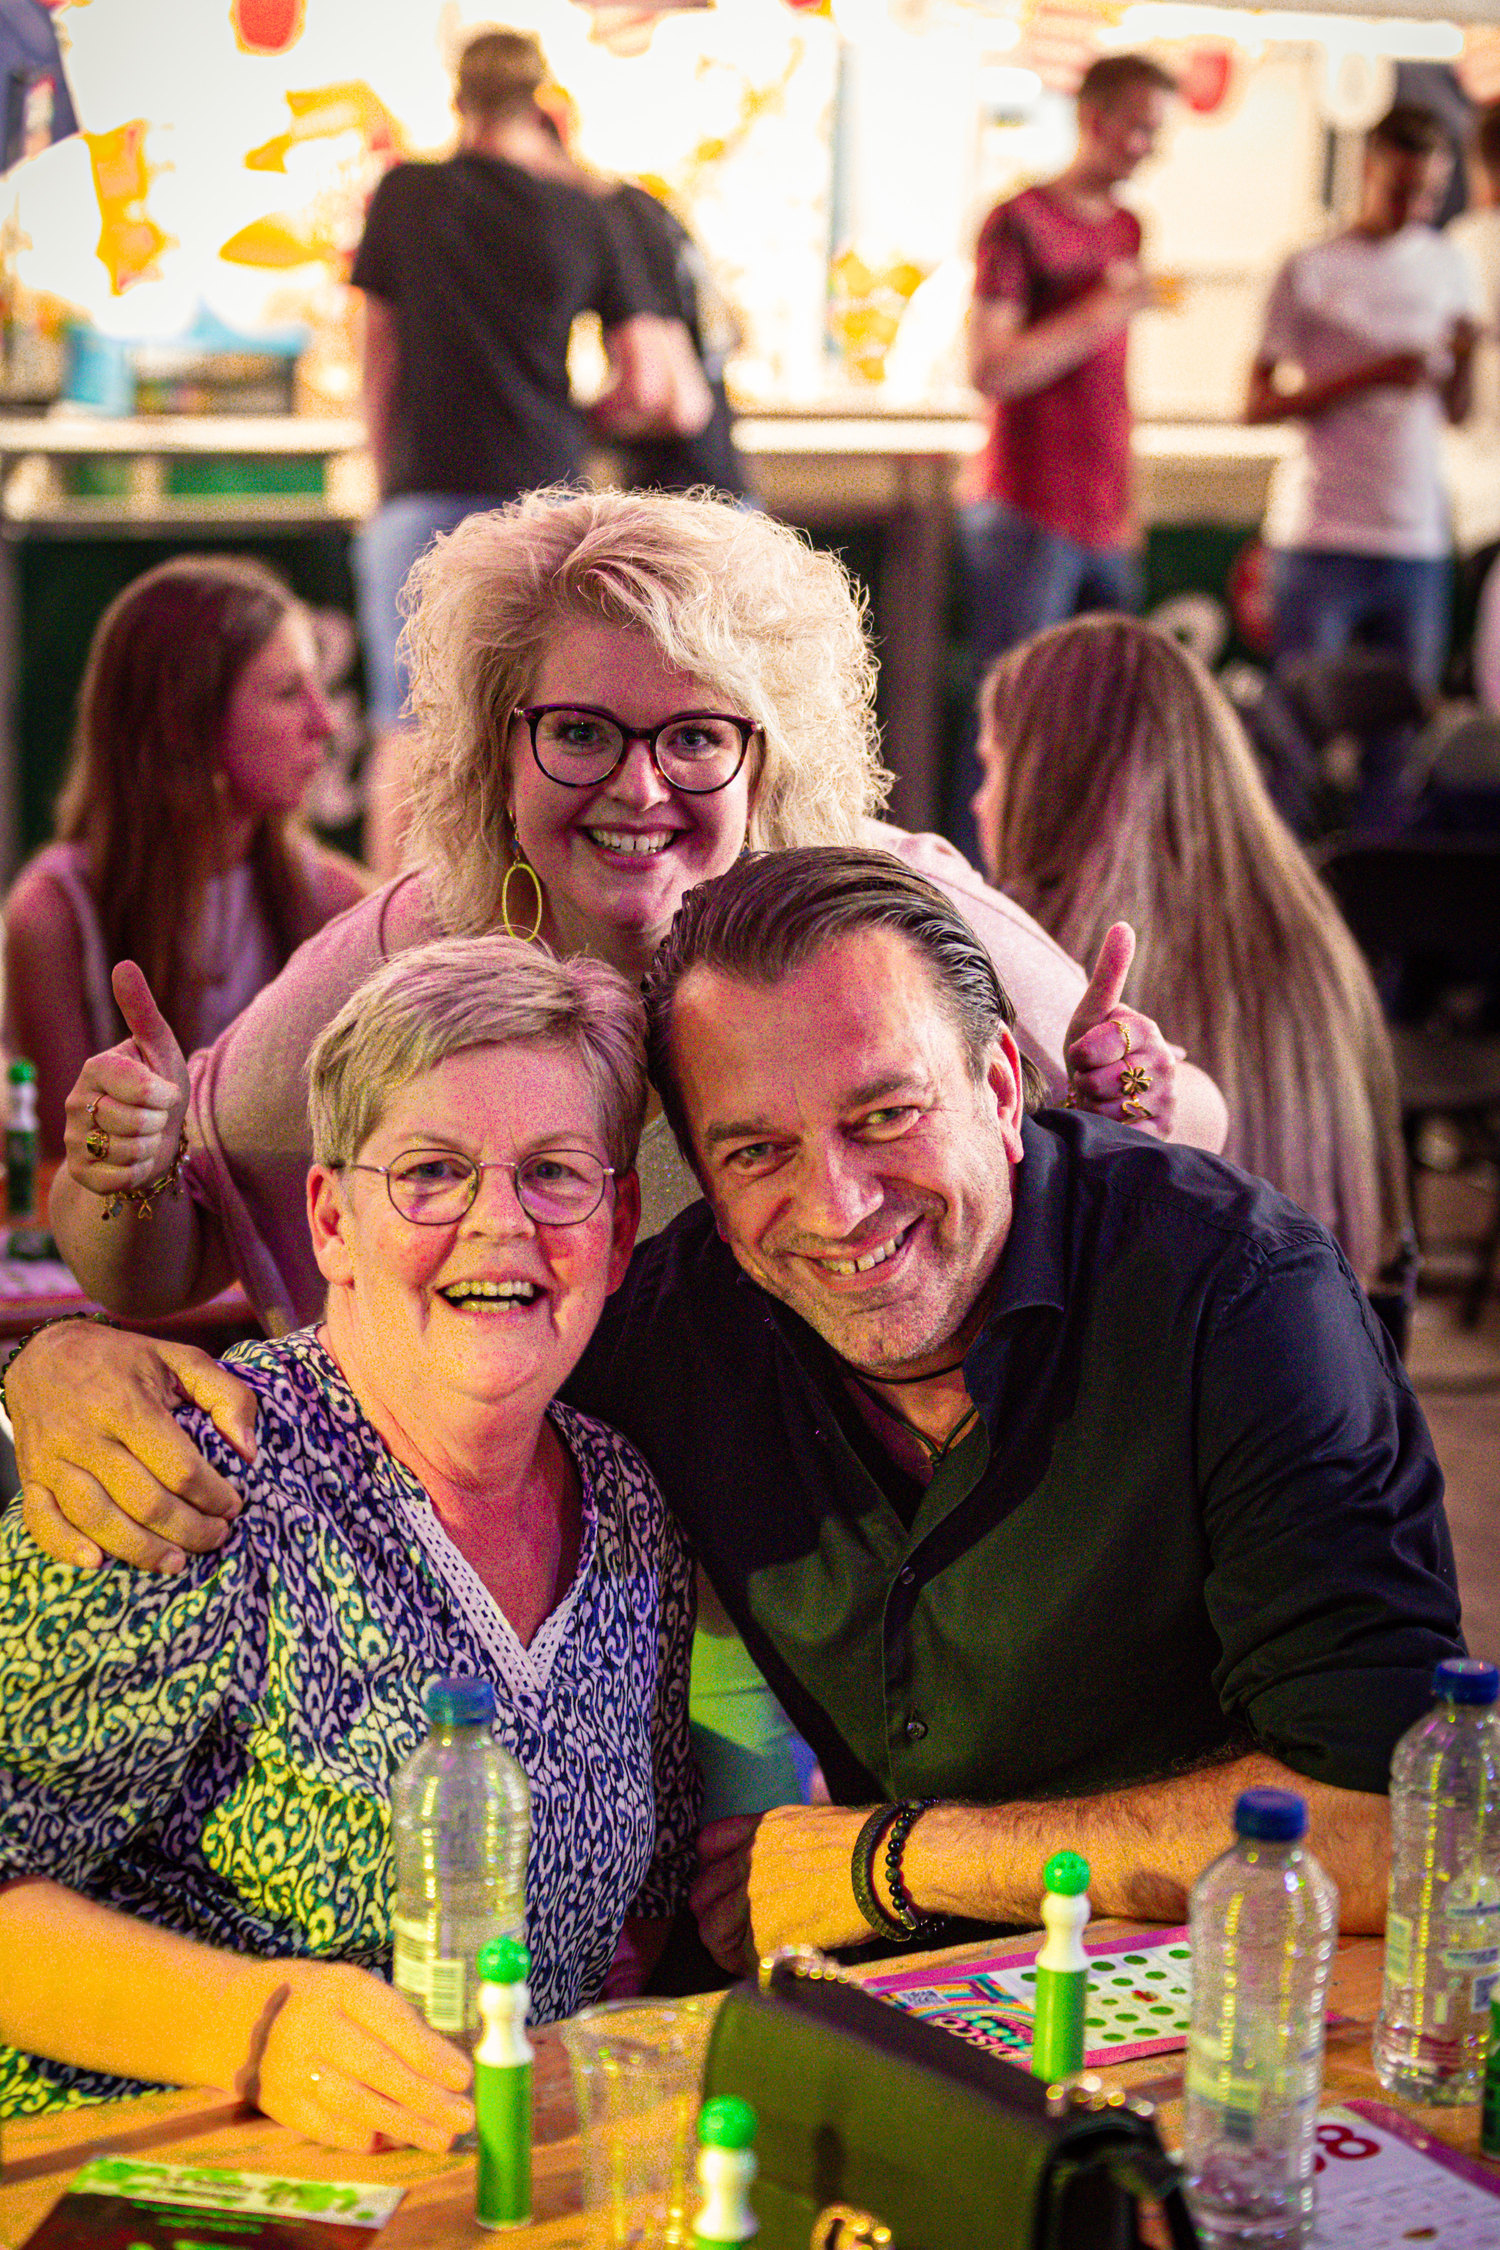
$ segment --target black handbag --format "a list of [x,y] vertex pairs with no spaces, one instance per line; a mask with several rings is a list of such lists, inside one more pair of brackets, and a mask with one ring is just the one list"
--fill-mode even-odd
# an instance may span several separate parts
[[810,1949],[791,1949],[762,1963],[759,1977],[730,1990],[721,2006],[707,2057],[705,2093],[742,2096],[758,2111],[757,2250],[1104,2250],[1135,2250],[1141,2201],[1161,2206],[1174,2250],[1189,2250],[1199,2241],[1183,2200],[1178,2171],[1161,2147],[1150,2103],[1084,2075],[1053,2087],[866,1992],[833,1963]]

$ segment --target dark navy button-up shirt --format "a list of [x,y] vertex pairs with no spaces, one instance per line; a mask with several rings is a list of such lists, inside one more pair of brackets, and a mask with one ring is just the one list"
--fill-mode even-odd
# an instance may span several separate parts
[[1440,1475],[1418,1403],[1340,1252],[1324,1228],[1269,1187],[1219,1160],[1076,1114],[1053,1111],[1028,1119],[992,1310],[964,1365],[981,1421],[920,1491],[888,1458],[851,1403],[839,1361],[808,1326],[743,1275],[700,1204],[639,1251],[567,1393],[641,1447],[726,1607],[843,1802],[918,1795],[992,1801],[1115,1789],[1254,1744],[1315,1780],[1381,1792],[1395,1739],[1428,1706],[1433,1663],[1463,1649]]

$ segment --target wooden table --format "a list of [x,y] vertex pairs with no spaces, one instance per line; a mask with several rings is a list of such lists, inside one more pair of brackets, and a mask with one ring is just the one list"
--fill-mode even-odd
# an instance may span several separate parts
[[[0,2250],[15,2250],[66,2188],[77,2165],[108,2153],[309,2178],[345,2178],[407,2187],[406,2198],[379,2238],[380,2250],[472,2250],[495,2240],[474,2224],[472,2160],[403,2153],[364,2157],[325,2151],[290,2131],[210,2093],[187,2091],[5,2124],[0,2192]],[[565,2055],[555,2029],[535,2033],[534,2225],[517,2237],[541,2250],[587,2250],[588,2239],[579,2210],[580,2152]],[[1328,2030],[1324,2104],[1361,2096],[1388,2101],[1370,2061],[1370,2035],[1379,1999],[1382,1949],[1378,1939],[1342,1939],[1333,1972],[1329,2007],[1344,2020]],[[1142,2089],[1161,2105],[1161,2125],[1169,2146],[1179,2140],[1182,2057],[1168,2053],[1103,2070],[1105,2082]],[[1407,2109],[1438,2141],[1478,2157],[1478,2107]],[[910,1965],[955,1964],[994,1949],[982,1947],[912,1957]],[[1146,1925],[1103,1921],[1090,1934],[1125,1938]]]

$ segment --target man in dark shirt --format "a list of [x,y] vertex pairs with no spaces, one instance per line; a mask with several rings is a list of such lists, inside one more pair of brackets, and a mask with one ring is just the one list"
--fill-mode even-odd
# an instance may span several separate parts
[[[689,894],[647,980],[653,1077],[709,1197],[638,1251],[567,1393],[641,1447],[757,1663],[819,1758],[836,1803],[723,1821],[704,1831],[697,1906],[720,1959],[738,1966],[747,1944],[867,1940],[897,1905],[880,1865],[862,1908],[850,1872],[870,1805],[939,1801],[909,1831],[903,1875],[916,1911],[1034,1922],[1045,1860],[1061,1845],[1086,1853],[1097,1911],[1171,1920],[1200,1869],[1226,1845],[1233,1798],[1250,1781],[1290,1782],[1309,1800],[1314,1848],[1338,1881],[1345,1927],[1379,1928],[1384,1910],[1388,1765],[1395,1739],[1428,1704],[1433,1663],[1463,1648],[1440,1476],[1412,1389],[1331,1236],[1274,1190],[1213,1158],[1074,1112],[1025,1113],[1023,1068],[987,951],[945,897],[884,853],[821,850],[765,854]],[[235,1497],[205,1464],[171,1460],[174,1376],[248,1455],[254,1402],[228,1371],[176,1347],[143,1346],[79,1483],[190,1547],[217,1543],[221,1523],[190,1529],[188,1505],[233,1514]],[[1149,1074],[1137,1068],[1128,1100],[1150,1108]]]
[[[941,895],[880,853],[817,851],[765,855],[690,894],[647,980],[652,1076],[709,1198],[639,1252],[569,1390],[577,1403],[624,1428],[650,1459],[731,1617],[822,1765],[836,1803],[710,1827],[696,1897],[706,1937],[727,1966],[754,1942],[851,1943],[871,1933],[851,1888],[851,1851],[873,1802],[933,1799],[905,1843],[905,1885],[916,1912],[1034,1920],[1045,1859],[1063,1845],[1088,1856],[1099,1911],[1172,1918],[1199,1869],[1226,1844],[1234,1796],[1250,1782],[1293,1784],[1309,1801],[1315,1847],[1340,1884],[1345,1926],[1378,1928],[1383,1910],[1387,1771],[1395,1738],[1427,1706],[1433,1662],[1462,1648],[1439,1473],[1414,1395],[1330,1235],[1281,1196],[1223,1163],[1077,1114],[1025,1115],[1022,1067],[987,953]],[[876,1868],[876,1910],[897,1905]]]
[[623,433],[697,431],[709,420],[713,404],[688,337],[667,317],[631,230],[610,202],[582,186],[533,97],[546,76],[546,59],[530,34],[494,29],[472,37],[460,56],[454,100],[461,132],[458,152],[445,162],[399,164],[381,180],[371,201],[350,279],[364,294],[363,385],[369,444],[380,479],[381,505],[356,542],[355,562],[374,750],[367,785],[366,857],[379,872],[392,872],[400,857],[406,760],[402,715],[406,688],[397,663],[398,597],[411,566],[432,539],[474,511],[582,472],[590,418],[571,398],[567,362],[572,321],[588,309],[600,316],[611,373],[604,418]]

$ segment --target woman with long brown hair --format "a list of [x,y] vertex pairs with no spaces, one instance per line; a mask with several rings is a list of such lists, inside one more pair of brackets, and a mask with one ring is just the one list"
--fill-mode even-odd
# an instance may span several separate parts
[[980,754],[986,776],[973,806],[989,875],[1069,953],[1085,959],[1113,921],[1128,920],[1137,935],[1131,982],[1147,993],[1166,1036],[1183,1044],[1218,1083],[1230,1111],[1225,1156],[1269,1180],[1331,1228],[1367,1286],[1393,1254],[1406,1221],[1406,1193],[1394,1072],[1386,1027],[1367,968],[1332,899],[1270,801],[1239,719],[1205,668],[1169,634],[1131,617],[1086,615],[1037,635],[1000,659],[980,691]]
[[38,1071],[39,1115],[45,1151],[62,1155],[64,1098],[87,1057],[123,1035],[109,980],[116,962],[137,961],[186,1051],[211,1042],[307,938],[371,887],[355,864],[313,843],[295,819],[332,728],[312,620],[277,576],[249,558],[183,555],[148,571],[116,597],[95,632],[82,685],[72,758],[58,803],[57,838],[24,868],[5,904],[7,1035],[12,1052],[30,1056]]

